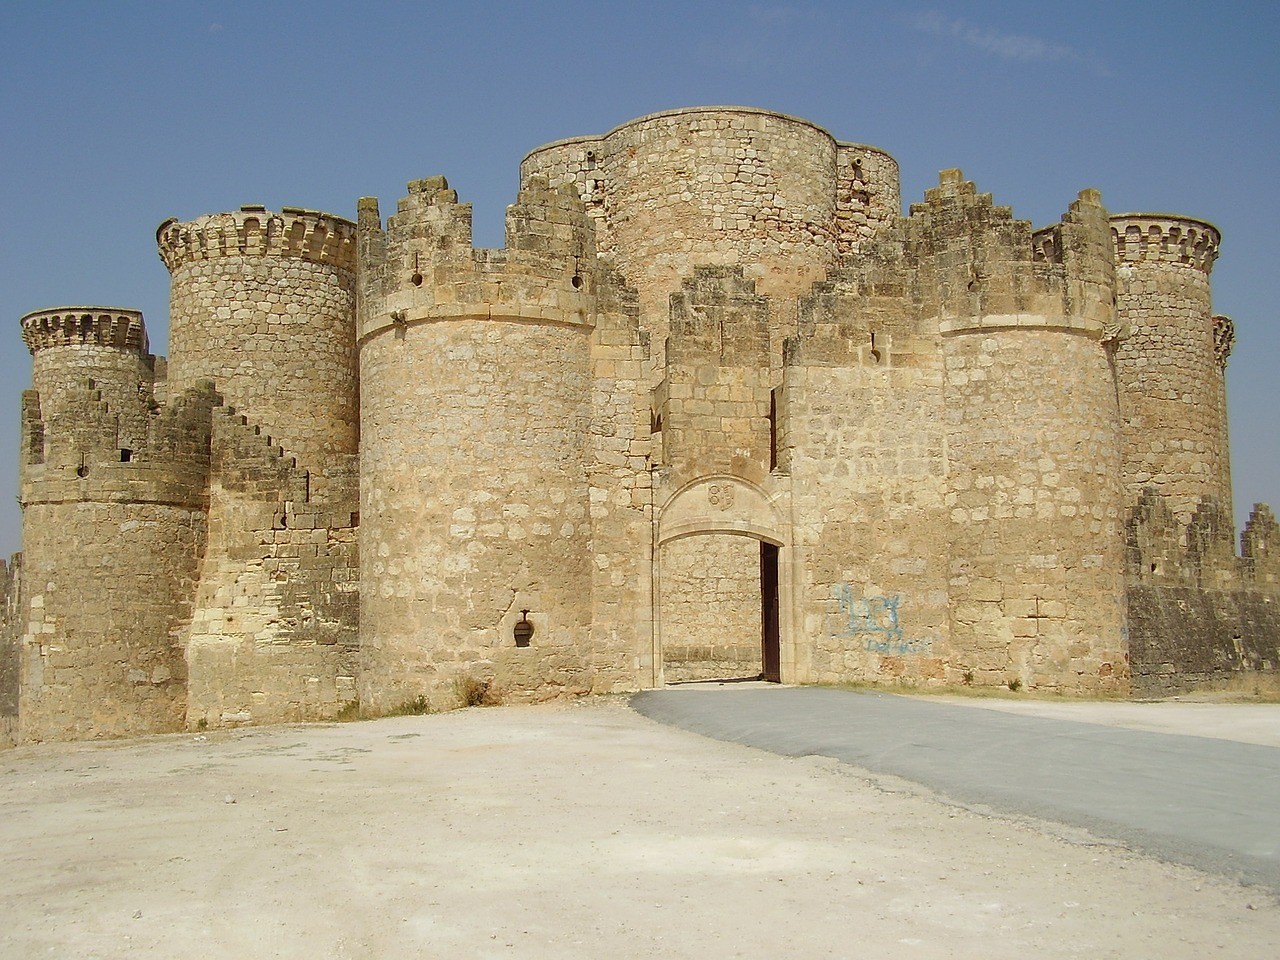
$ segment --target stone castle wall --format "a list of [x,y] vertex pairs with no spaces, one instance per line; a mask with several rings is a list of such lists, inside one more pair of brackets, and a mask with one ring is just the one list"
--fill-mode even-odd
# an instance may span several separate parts
[[1274,695],[1280,691],[1280,526],[1266,505],[1255,505],[1242,536],[1241,556],[1236,555],[1231,517],[1211,498],[1200,503],[1189,525],[1181,525],[1174,510],[1177,501],[1149,486],[1128,515],[1126,580],[1131,626],[1130,646],[1135,693],[1141,696],[1167,696],[1205,688]]
[[145,440],[125,458],[117,446],[114,414],[98,392],[85,387],[47,421],[38,420],[38,397],[33,394],[24,429],[27,438],[22,473],[24,587],[19,615],[22,629],[20,727],[23,740],[79,739],[181,729],[186,707],[186,666],[180,634],[190,616],[199,556],[204,548],[208,442],[213,396],[209,390],[194,390],[151,420]]
[[[254,723],[331,719],[353,708],[357,699],[359,587],[355,520],[350,497],[327,504],[308,498],[309,477],[241,415],[223,407],[212,420],[209,533],[190,625],[184,636],[189,672],[187,726],[194,729]],[[331,478],[330,491],[351,485]]]
[[[592,337],[601,277],[595,267],[592,231],[581,204],[571,192],[528,183],[508,215],[508,249],[501,251],[471,250],[469,211],[439,179],[416,182],[383,232],[375,217],[361,212],[362,268],[369,279],[361,322],[360,361],[362,425],[360,534],[362,582],[379,586],[362,594],[361,705],[383,712],[418,697],[447,704],[456,682],[474,675],[515,696],[544,697],[593,689],[590,497],[587,472],[592,406]],[[516,647],[512,631],[525,612],[535,631],[528,647]]]
[[778,459],[793,483],[797,568],[801,571],[803,635],[814,639],[798,677],[814,682],[833,683],[849,680],[923,683],[948,679],[944,668],[949,659],[946,461],[941,359],[937,335],[923,336],[909,303],[883,292],[901,288],[889,268],[868,266],[864,271],[836,276],[802,303],[799,333],[788,345],[779,416],[783,429]]
[[1224,372],[1235,327],[1213,313],[1208,278],[1220,239],[1210,224],[1171,215],[1107,214],[1096,191],[1084,190],[1059,222],[1035,231],[952,169],[903,217],[894,158],[792,117],[734,106],[651,114],[601,136],[554,142],[527,155],[502,250],[473,249],[470,210],[440,176],[414,181],[384,224],[376,199],[361,199],[356,223],[312,211],[254,207],[162,225],[156,239],[173,281],[171,359],[151,357],[137,311],[81,306],[38,311],[21,319],[35,385],[23,398],[21,468],[25,555],[1,578],[0,743],[16,709],[20,739],[81,738],[450,707],[481,687],[510,700],[630,690],[685,679],[763,675],[787,682],[965,684],[1076,694],[1166,693],[1201,686],[1274,685],[1280,658],[1280,532],[1268,510],[1257,507],[1237,555],[1231,524]]

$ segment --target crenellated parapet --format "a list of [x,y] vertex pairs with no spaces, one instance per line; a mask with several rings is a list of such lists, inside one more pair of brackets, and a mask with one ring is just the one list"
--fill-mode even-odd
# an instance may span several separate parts
[[1130,213],[1110,216],[1111,234],[1117,263],[1133,263],[1141,261],[1168,263],[1192,268],[1206,274],[1210,273],[1218,255],[1221,236],[1215,225],[1199,219],[1162,214]]
[[143,317],[140,311],[121,308],[85,306],[68,307],[64,306],[35,311],[22,317],[20,321],[23,340],[31,354],[49,347],[93,345],[144,355],[148,354],[149,346]]
[[590,325],[598,306],[599,285],[611,274],[597,261],[594,224],[575,188],[570,183],[552,188],[544,178],[529,178],[507,215],[507,247],[500,249],[471,248],[471,206],[460,203],[442,176],[410,182],[410,193],[382,228],[376,200],[362,199],[359,218],[362,288],[358,331],[362,340],[385,330],[400,336],[414,325],[453,319]]
[[245,205],[239,211],[206,215],[187,223],[171,218],[160,225],[156,236],[160,256],[172,273],[192,262],[238,256],[296,258],[324,265],[335,269],[354,272],[356,263],[356,227],[352,222],[327,213],[285,206],[279,214],[257,205]]
[[916,274],[916,288],[921,317],[936,317],[943,335],[994,329],[1044,328],[1084,334],[1099,340],[1114,326],[1113,269],[1107,238],[1106,213],[1096,190],[1083,191],[1059,224],[1033,233],[1029,222],[1014,218],[1009,207],[994,204],[991,194],[978,192],[959,170],[942,171],[938,187],[927,189],[924,202],[912,205],[905,226],[906,252]]

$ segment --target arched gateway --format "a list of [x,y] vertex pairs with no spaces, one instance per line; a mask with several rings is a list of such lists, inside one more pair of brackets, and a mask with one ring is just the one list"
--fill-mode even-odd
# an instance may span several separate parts
[[657,517],[653,555],[654,641],[655,684],[700,679],[743,679],[758,676],[777,682],[795,680],[795,660],[792,607],[790,540],[775,496],[741,478],[715,474],[686,484],[670,498]]

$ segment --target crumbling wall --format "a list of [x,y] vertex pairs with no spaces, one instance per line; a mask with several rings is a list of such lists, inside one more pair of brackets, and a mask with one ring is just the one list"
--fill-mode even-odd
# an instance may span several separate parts
[[1199,690],[1226,690],[1275,694],[1280,691],[1280,528],[1268,506],[1256,504],[1243,534],[1241,557],[1234,550],[1234,525],[1223,507],[1210,497],[1200,502],[1190,524],[1182,525],[1173,509],[1178,501],[1149,488],[1144,491],[1127,520],[1127,590],[1129,607],[1131,668],[1135,695],[1157,697]]
[[213,420],[209,539],[190,627],[184,638],[189,669],[187,728],[198,729],[241,724],[331,719],[354,707],[357,697],[359,591],[353,457],[344,470],[335,464],[324,487],[333,497],[322,501],[309,495],[309,476],[234,408],[222,408]]
[[7,564],[0,560],[0,749],[14,746],[18,733],[21,619],[19,597],[21,586],[21,554],[15,554]]

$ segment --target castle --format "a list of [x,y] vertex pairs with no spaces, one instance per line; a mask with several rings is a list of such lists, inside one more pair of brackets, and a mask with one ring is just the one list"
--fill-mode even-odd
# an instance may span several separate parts
[[20,319],[34,374],[22,408],[23,551],[5,571],[0,705],[19,741],[76,739],[449,706],[470,683],[518,700],[646,688],[681,679],[758,676],[789,683],[972,684],[1091,696],[1158,693],[1280,671],[1280,529],[1268,508],[1256,506],[1236,555],[1223,379],[1234,326],[1212,312],[1209,279],[1221,238],[1211,223],[1172,214],[1110,214],[1087,189],[1058,222],[1037,231],[951,170],[903,217],[896,160],[878,148],[839,141],[810,122],[753,108],[715,107],[655,113],[601,135],[549,143],[525,157],[503,249],[473,249],[470,210],[439,176],[416,181],[385,222],[375,199],[359,200],[357,222],[303,209],[255,207],[160,225],[156,240],[172,281],[169,358],[151,356],[142,315],[123,308],[41,309]]

